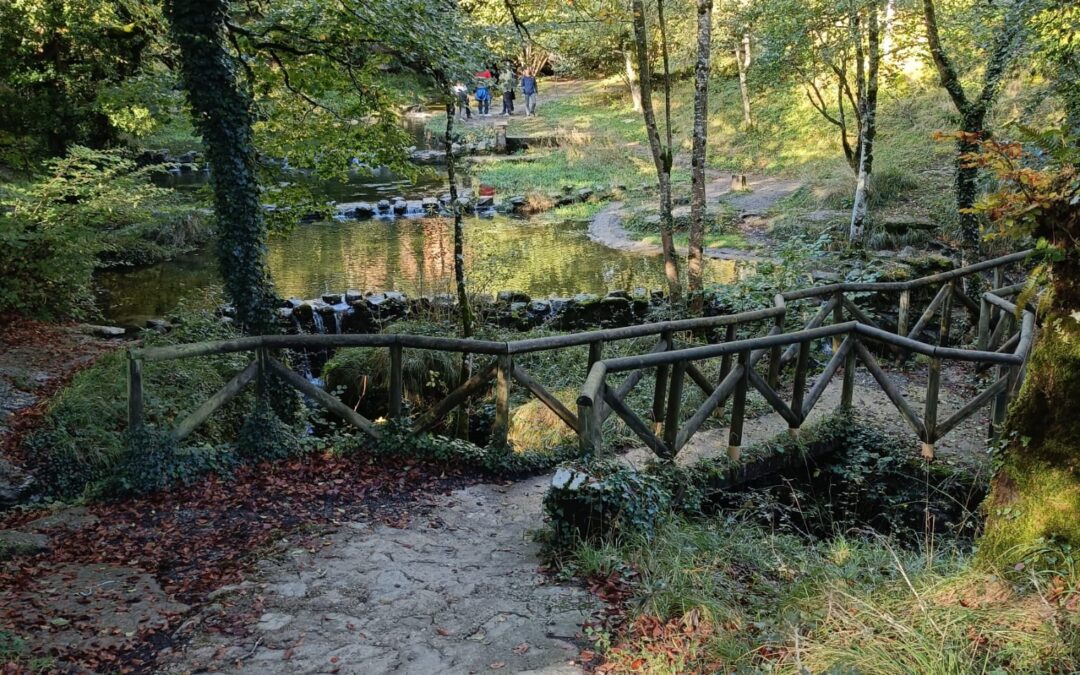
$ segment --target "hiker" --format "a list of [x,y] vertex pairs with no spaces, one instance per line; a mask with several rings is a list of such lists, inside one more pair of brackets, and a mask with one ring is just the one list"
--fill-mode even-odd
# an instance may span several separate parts
[[458,81],[452,89],[453,93],[457,99],[457,110],[458,118],[462,120],[471,119],[471,110],[469,106],[469,92],[463,82]]
[[491,95],[489,88],[489,80],[481,78],[478,82],[475,91],[475,95],[478,107],[478,114],[485,117],[489,115]]
[[500,71],[499,82],[502,92],[503,107],[502,116],[509,116],[513,114],[514,110],[514,106],[516,82],[516,78],[511,67],[509,65]]
[[521,81],[523,93],[525,97],[525,113],[526,117],[531,116],[536,114],[536,109],[538,89],[536,80],[531,70],[526,69]]

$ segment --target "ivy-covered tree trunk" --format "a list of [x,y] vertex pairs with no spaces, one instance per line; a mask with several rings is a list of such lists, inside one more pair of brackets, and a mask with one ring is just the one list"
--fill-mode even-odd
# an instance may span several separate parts
[[923,16],[929,50],[940,79],[941,86],[947,91],[962,119],[962,135],[958,142],[956,166],[956,201],[964,250],[965,262],[980,247],[979,217],[970,211],[976,201],[978,190],[978,170],[962,157],[978,150],[977,140],[986,134],[985,119],[999,92],[1005,72],[1019,52],[1018,47],[1025,30],[1025,2],[1013,3],[994,39],[983,76],[982,89],[975,99],[970,98],[962,85],[959,74],[941,42],[934,0],[923,0]]
[[235,61],[226,46],[225,27],[230,4],[225,0],[167,0],[166,9],[172,37],[180,54],[180,74],[193,114],[195,126],[203,139],[211,172],[218,231],[218,262],[228,298],[235,308],[237,324],[246,332],[255,334],[275,332],[277,326],[274,314],[277,299],[266,264],[266,246],[267,232],[263,218],[256,175],[250,97],[238,86]]
[[[668,113],[666,130],[667,140],[666,146],[660,137],[652,97],[652,71],[650,62],[643,0],[634,0],[632,8],[636,52],[641,86],[642,110],[653,160],[656,168],[660,193],[660,228],[661,242],[670,297],[673,304],[681,301],[682,292],[673,240],[673,205],[671,181],[672,161],[670,106],[670,87],[666,87],[665,109]],[[665,70],[667,76],[666,39],[663,46]]]
[[708,125],[708,96],[711,44],[712,0],[697,0],[697,57],[695,67],[695,87],[693,136],[691,158],[692,174],[691,197],[691,218],[688,251],[688,287],[691,298],[691,310],[694,315],[702,314],[704,301],[703,292],[703,247],[707,213],[705,185],[705,169]]
[[869,194],[873,163],[873,150],[876,133],[876,121],[879,75],[881,52],[879,36],[879,14],[876,2],[866,6],[866,27],[865,68],[863,64],[864,60],[861,31],[857,31],[858,47],[857,51],[858,67],[857,82],[860,122],[859,159],[856,188],[849,231],[849,241],[858,244],[862,239],[868,215]]

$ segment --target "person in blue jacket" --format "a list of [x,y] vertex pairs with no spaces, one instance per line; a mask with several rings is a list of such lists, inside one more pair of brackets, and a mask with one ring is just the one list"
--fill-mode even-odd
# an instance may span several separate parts
[[488,116],[490,106],[491,94],[488,81],[482,78],[478,83],[475,90],[475,95],[479,111],[477,112],[481,116]]

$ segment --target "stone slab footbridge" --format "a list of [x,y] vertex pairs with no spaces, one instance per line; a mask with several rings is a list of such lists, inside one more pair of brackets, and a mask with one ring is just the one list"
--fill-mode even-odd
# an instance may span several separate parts
[[[251,351],[252,363],[172,429],[173,438],[182,440],[249,384],[273,374],[369,437],[377,440],[386,429],[287,367],[277,356],[278,351],[354,347],[382,348],[389,351],[388,418],[405,420],[414,435],[431,431],[471,398],[489,396],[494,386],[495,410],[492,444],[505,444],[511,420],[510,389],[516,383],[540,401],[576,434],[582,454],[604,452],[603,426],[614,414],[658,457],[673,460],[709,419],[731,402],[726,446],[729,457],[736,460],[744,443],[748,392],[754,389],[794,432],[804,424],[834,377],[843,378],[839,406],[852,406],[856,371],[861,365],[921,441],[923,455],[933,459],[937,443],[983,407],[990,405],[992,426],[1000,428],[1009,398],[1017,391],[1037,328],[1032,307],[1014,303],[1025,284],[1005,285],[1005,269],[1022,264],[1030,252],[1024,251],[910,281],[840,283],[777,293],[772,307],[731,314],[504,342],[397,334],[272,335],[130,350],[128,364],[128,423],[133,428],[143,425],[143,363]],[[406,348],[472,354],[477,360],[472,375],[436,403],[407,417],[403,404],[403,352]],[[514,360],[520,355],[588,345],[589,357],[574,411]],[[953,362],[967,362],[995,371],[989,385],[947,417],[939,411],[942,366]],[[926,357],[926,374],[922,410],[917,410],[886,373],[879,359],[914,354]],[[653,336],[657,343],[645,353],[605,359],[605,345]],[[652,408],[643,412],[632,409],[627,395],[646,380],[652,382]],[[895,320],[877,321],[859,303],[895,307]],[[699,386],[705,399],[694,411],[685,410],[684,387]],[[965,317],[977,317],[974,345],[962,346],[960,335]],[[831,345],[831,358],[821,367],[811,353],[822,341]],[[709,335],[711,344],[687,345],[679,336]],[[705,363],[719,359],[719,376],[710,380]],[[790,387],[780,385],[783,370],[794,369]],[[974,300],[964,288],[987,288]],[[800,323],[813,305],[818,307],[808,321]],[[930,299],[921,311],[912,305]]]

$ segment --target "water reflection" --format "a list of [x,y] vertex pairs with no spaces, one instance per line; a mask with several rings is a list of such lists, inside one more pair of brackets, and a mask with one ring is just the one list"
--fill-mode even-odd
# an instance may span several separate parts
[[[412,220],[327,222],[304,225],[270,242],[268,262],[280,295],[310,298],[325,293],[349,290],[399,290],[415,296],[450,291],[453,279],[452,221],[440,218]],[[662,260],[613,250],[589,240],[585,223],[548,223],[497,216],[492,218],[467,218],[465,224],[465,261],[471,290],[490,293],[506,289],[521,290],[534,296],[563,295],[663,287]],[[140,270],[103,273],[99,278],[106,315],[116,323],[137,323],[172,311],[180,297],[196,294],[219,282],[212,252],[208,251]],[[745,263],[709,260],[706,270],[708,281],[728,284],[747,271]]]

